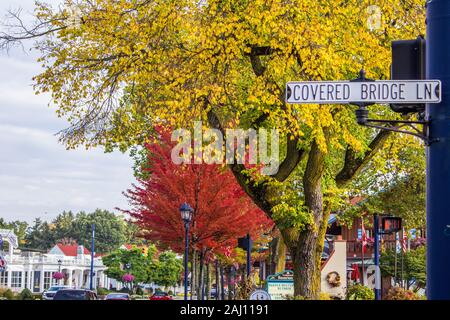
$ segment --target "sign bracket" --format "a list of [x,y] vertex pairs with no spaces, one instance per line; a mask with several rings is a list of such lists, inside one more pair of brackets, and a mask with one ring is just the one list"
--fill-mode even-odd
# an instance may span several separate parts
[[[367,107],[375,103],[348,102],[348,103],[359,107],[355,111],[356,119],[358,124],[365,126],[382,130],[390,131],[412,135],[418,137],[424,141],[426,146],[429,146],[432,142],[436,142],[436,139],[430,140],[428,134],[428,129],[429,121],[426,120],[424,113],[419,113],[417,121],[401,120],[369,119],[369,111]],[[355,79],[349,81],[352,82],[366,82],[375,81],[372,79],[367,79],[365,69],[360,69],[359,76]],[[399,125],[406,125],[412,128],[415,132],[404,130],[399,129]],[[372,123],[385,123],[385,126],[374,124]],[[414,125],[422,125],[421,130]]]

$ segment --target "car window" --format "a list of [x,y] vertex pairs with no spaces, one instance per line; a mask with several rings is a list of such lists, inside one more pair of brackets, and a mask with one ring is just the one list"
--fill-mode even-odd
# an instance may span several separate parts
[[48,291],[57,291],[64,288],[63,286],[53,286],[49,288]]
[[57,292],[54,298],[54,300],[85,300],[86,296],[86,295],[85,291],[79,290],[61,290]]
[[155,293],[155,296],[167,296],[168,294],[164,292],[159,292]]
[[127,299],[129,297],[128,294],[119,294],[113,293],[115,294],[109,294],[108,293],[107,298],[116,298]]

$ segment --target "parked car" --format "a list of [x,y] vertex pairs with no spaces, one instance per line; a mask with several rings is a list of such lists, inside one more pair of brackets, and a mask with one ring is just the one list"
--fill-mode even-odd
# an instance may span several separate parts
[[173,300],[173,297],[168,294],[169,293],[163,292],[156,292],[148,299],[153,300]]
[[127,293],[109,293],[105,298],[105,300],[131,300],[130,295]]
[[53,286],[46,290],[42,293],[42,299],[45,300],[53,300],[54,296],[57,292],[58,291],[62,289],[68,289],[71,287],[69,286],[60,285],[58,286]]
[[58,291],[57,291],[53,298],[53,300],[97,300],[97,296],[95,292],[85,289],[62,289]]
[[[210,293],[210,295],[212,299],[216,299],[217,297],[217,289],[214,287],[212,287]],[[224,288],[224,296],[228,296],[228,292],[227,288]]]

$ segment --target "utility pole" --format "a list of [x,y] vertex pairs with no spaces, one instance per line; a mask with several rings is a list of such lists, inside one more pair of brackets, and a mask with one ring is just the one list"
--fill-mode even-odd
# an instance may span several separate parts
[[95,236],[95,224],[92,224],[92,229],[91,248],[91,255],[90,274],[90,290],[93,290],[93,286],[94,270],[94,260],[95,242],[94,244]]
[[381,300],[381,277],[379,263],[379,230],[379,218],[378,214],[374,214],[373,221],[374,244],[374,252],[375,274],[375,286],[374,290],[375,296],[375,300]]
[[450,299],[450,249],[450,216],[449,212],[450,200],[448,193],[450,189],[450,53],[450,33],[448,29],[450,22],[450,1],[446,0],[427,1],[427,38],[426,53],[427,69],[426,73],[427,79],[436,79],[441,80],[442,100],[439,104],[426,104],[426,115],[430,123],[429,128],[429,136],[431,143],[427,149],[427,289],[427,298],[433,300]]

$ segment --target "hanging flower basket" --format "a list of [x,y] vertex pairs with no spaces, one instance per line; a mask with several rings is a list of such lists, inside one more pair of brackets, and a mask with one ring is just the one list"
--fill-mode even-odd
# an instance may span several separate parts
[[133,275],[129,274],[124,274],[122,278],[123,282],[133,282],[135,278]]
[[65,278],[64,273],[60,272],[56,272],[54,273],[53,274],[53,279],[60,280],[64,278],[64,276]]

